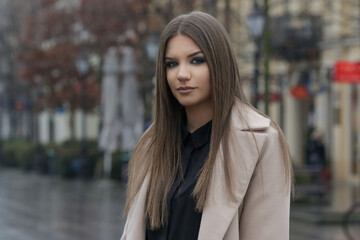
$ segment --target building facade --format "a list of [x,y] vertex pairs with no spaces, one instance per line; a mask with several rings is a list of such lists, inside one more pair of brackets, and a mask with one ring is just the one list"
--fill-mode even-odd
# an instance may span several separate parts
[[331,140],[330,145],[332,160],[332,169],[334,174],[334,178],[341,181],[359,182],[360,170],[360,96],[360,78],[354,83],[339,83],[334,80],[334,66],[338,61],[356,62],[360,62],[360,3],[357,1],[345,1],[336,0],[329,1],[324,16],[324,31],[323,40],[320,45],[321,53],[321,68],[327,75],[331,84],[330,101],[319,100],[317,104],[319,108],[324,105],[332,112],[331,117]]
[[[302,1],[290,0],[278,1],[268,0],[272,51],[269,66],[268,80],[270,85],[270,108],[269,115],[283,128],[291,149],[295,166],[300,167],[305,166],[307,161],[306,148],[309,139],[316,134],[322,137],[325,146],[326,156],[325,164],[329,166],[333,182],[351,182],[359,184],[360,164],[360,78],[354,83],[339,83],[334,80],[334,66],[339,61],[358,62],[360,57],[360,2],[345,0],[326,0]],[[253,5],[253,0],[244,1],[230,1],[230,33],[238,58],[239,65],[247,94],[251,98],[252,93],[251,89],[254,69],[254,57],[255,45],[250,37],[246,23],[246,19],[250,12]],[[260,68],[259,93],[261,97],[264,90],[265,61],[262,57]],[[224,23],[226,19],[225,14],[229,14],[226,10],[226,0],[218,4],[218,18]],[[259,110],[264,110],[263,102],[260,98]],[[298,89],[306,90],[305,95],[299,95]],[[259,5],[263,6],[265,0],[258,0]]]

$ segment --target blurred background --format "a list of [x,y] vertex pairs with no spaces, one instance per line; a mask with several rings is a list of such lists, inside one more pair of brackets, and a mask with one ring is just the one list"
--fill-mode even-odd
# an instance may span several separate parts
[[176,15],[194,10],[202,10],[218,18],[229,32],[236,53],[245,91],[254,106],[270,116],[281,126],[288,140],[292,152],[296,183],[294,200],[292,204],[290,233],[293,240],[314,239],[335,240],[360,239],[360,0],[94,0],[0,0],[0,240],[55,239],[119,239],[124,225],[123,210],[127,176],[127,163],[138,138],[153,120],[154,75],[159,36],[166,23]]

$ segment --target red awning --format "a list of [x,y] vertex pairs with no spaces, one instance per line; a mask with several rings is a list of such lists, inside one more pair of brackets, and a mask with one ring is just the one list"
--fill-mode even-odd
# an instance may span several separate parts
[[360,62],[339,61],[335,63],[334,70],[334,80],[335,82],[344,83],[360,83]]

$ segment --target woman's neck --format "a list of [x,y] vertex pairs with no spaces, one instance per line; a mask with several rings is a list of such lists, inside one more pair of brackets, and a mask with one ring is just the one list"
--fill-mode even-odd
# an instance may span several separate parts
[[212,105],[205,105],[207,106],[201,105],[203,106],[185,107],[185,109],[187,120],[187,127],[188,131],[192,133],[193,132],[197,129],[209,122],[213,117],[213,110]]

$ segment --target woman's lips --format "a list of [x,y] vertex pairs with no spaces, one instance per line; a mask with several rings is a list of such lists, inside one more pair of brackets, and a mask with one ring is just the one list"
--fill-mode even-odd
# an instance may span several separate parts
[[187,86],[182,86],[184,87],[178,87],[177,90],[180,94],[186,94],[192,92],[195,88]]

